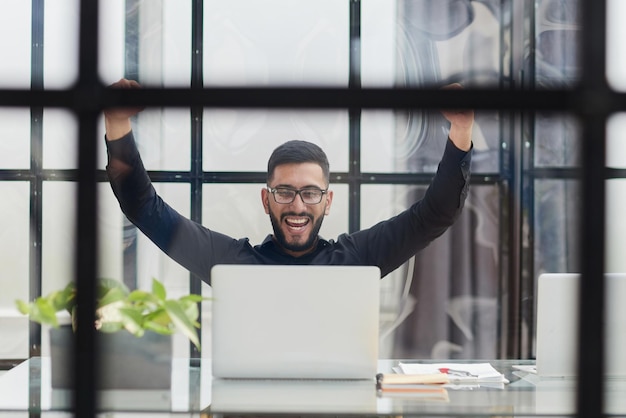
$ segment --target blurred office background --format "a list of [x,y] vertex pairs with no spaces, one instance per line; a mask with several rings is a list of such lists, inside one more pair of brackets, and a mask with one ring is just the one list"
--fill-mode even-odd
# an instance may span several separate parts
[[[295,0],[204,0],[200,13],[191,0],[108,0],[100,2],[99,72],[104,85],[126,76],[152,87],[191,87],[193,67],[200,72],[195,82],[204,86],[437,87],[457,81],[469,88],[520,89],[572,88],[579,79],[580,19],[577,0],[319,0],[314,2]],[[472,184],[465,211],[455,226],[428,248],[381,282],[381,357],[410,358],[533,358],[535,280],[541,272],[579,271],[580,133],[574,115],[495,110],[476,113]],[[259,201],[266,161],[273,148],[288,139],[306,139],[320,144],[329,153],[335,194],[333,209],[320,234],[327,239],[374,224],[403,210],[422,195],[438,164],[447,136],[447,123],[438,112],[414,110],[306,110],[147,108],[135,121],[135,133],[146,167],[154,177],[156,190],[177,210],[220,232],[259,243],[272,229]],[[77,151],[78,141],[99,141],[99,170],[106,166],[103,126],[99,138],[79,138],[77,118],[66,109],[1,108],[0,115],[0,326],[0,360],[20,359],[46,349],[46,334],[29,336],[29,322],[15,311],[14,300],[34,298],[33,289],[45,294],[73,279],[76,209]],[[0,88],[69,89],[78,78],[78,0],[0,0],[0,55]],[[120,279],[132,287],[148,287],[152,276],[164,281],[171,295],[187,293],[196,279],[165,256],[124,218],[103,175],[99,184],[99,276]],[[626,226],[620,211],[626,195],[625,178],[607,180],[607,271],[626,271],[626,258],[610,251],[619,248]],[[612,0],[608,23],[608,77],[615,90],[626,89],[626,56],[618,46],[626,37],[621,23],[611,20],[626,14],[626,3]],[[615,115],[608,125],[608,166],[626,167],[625,115]],[[203,304],[203,356],[210,357],[210,303]],[[182,337],[175,347],[179,355],[189,354],[188,344]],[[203,293],[210,296],[210,286],[195,283]]]

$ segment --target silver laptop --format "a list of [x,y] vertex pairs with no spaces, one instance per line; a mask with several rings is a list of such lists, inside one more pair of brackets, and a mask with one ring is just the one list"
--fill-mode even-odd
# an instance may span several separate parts
[[[575,376],[577,372],[578,337],[578,314],[579,274],[571,273],[549,273],[538,276],[537,301],[536,367],[538,376],[551,377],[562,377]],[[626,356],[624,352],[626,345],[626,283],[626,273],[606,273],[606,292],[605,353],[606,375],[626,377]]]
[[377,267],[359,266],[313,266],[219,265],[212,268],[212,319],[212,377],[225,378],[374,379],[377,371],[378,348],[380,271]]

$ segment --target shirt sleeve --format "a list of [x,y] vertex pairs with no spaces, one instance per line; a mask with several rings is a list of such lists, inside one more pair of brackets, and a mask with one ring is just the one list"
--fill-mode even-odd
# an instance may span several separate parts
[[241,251],[241,242],[227,236],[213,231],[183,216],[162,200],[156,192],[144,167],[132,133],[116,141],[107,141],[108,163],[106,169],[112,189],[120,205],[122,211],[135,226],[169,256],[183,266],[208,282],[210,268],[219,261],[228,262],[228,257]]
[[444,152],[436,173],[423,197],[406,210],[396,216],[354,234],[350,237],[355,248],[361,253],[366,263],[379,266],[383,276],[396,269],[414,255],[444,233],[458,218],[462,210],[469,191],[470,165],[472,151],[466,152],[459,149],[448,139]]

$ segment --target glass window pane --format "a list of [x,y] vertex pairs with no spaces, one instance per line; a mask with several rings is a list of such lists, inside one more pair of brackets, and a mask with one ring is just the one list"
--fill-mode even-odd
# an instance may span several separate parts
[[626,113],[620,113],[610,117],[607,124],[607,141],[606,166],[614,168],[626,168]]
[[47,294],[52,291],[61,288],[74,278],[74,255],[76,240],[75,234],[76,228],[76,196],[77,184],[72,182],[44,182],[42,197],[43,202],[42,211],[43,215],[42,230],[42,294]]
[[[192,45],[191,41],[192,17],[192,1],[186,0],[182,1],[178,0],[164,0],[163,5],[163,47],[162,45],[163,85],[170,87],[189,87],[191,79]],[[150,4],[150,1],[143,2]]]
[[580,74],[580,44],[579,40],[580,28],[579,4],[578,0],[540,0],[535,3],[536,7],[535,30],[536,53],[534,57],[536,69],[536,82],[538,87],[547,88],[561,88],[565,86],[572,86],[578,81]]
[[396,20],[396,2],[385,0],[367,0],[361,2],[361,82],[364,87],[393,87],[395,78],[396,42],[397,31]]
[[[435,3],[427,0],[396,2],[386,2],[379,0],[362,1],[363,67],[363,85],[390,85],[389,80],[394,80],[396,85],[440,85],[452,82],[460,82],[467,86],[487,85],[496,87],[508,70],[506,53],[510,50],[510,46],[501,44],[502,40],[508,41],[509,37],[503,37],[502,32],[508,30],[510,23],[510,15],[499,2],[439,1]],[[393,26],[391,34],[385,24]]]
[[110,84],[125,76],[137,80],[145,86],[170,87],[186,87],[190,85],[191,67],[191,1],[172,0],[125,2],[121,0],[113,0],[100,3],[100,56],[99,69],[100,75],[106,84]]
[[28,357],[28,320],[17,311],[14,301],[18,299],[25,301],[29,299],[29,268],[30,206],[29,202],[30,192],[30,186],[28,182],[0,182],[0,216],[3,226],[0,230],[0,287],[2,291],[0,295],[0,335],[7,336],[0,345],[0,359],[23,359]]
[[145,166],[149,170],[189,170],[191,158],[191,118],[189,109],[162,108],[148,108],[138,115],[133,125],[133,132]]
[[611,86],[615,89],[622,91],[626,91],[626,54],[623,47],[626,40],[626,25],[623,24],[623,18],[626,14],[626,2],[619,0],[607,0],[607,42],[606,46],[607,66],[607,78]]
[[[605,229],[606,235],[606,270],[610,272],[626,272],[626,259],[623,255],[623,239],[626,233],[626,219],[623,215],[626,202],[626,180],[622,178],[607,180],[606,185],[606,225],[609,226]],[[626,140],[624,134],[626,127],[626,113],[618,113],[609,119],[607,125],[607,167],[618,169],[626,169]]]
[[0,37],[0,54],[2,57],[2,65],[0,65],[0,88],[17,88],[26,89],[30,88],[30,78],[31,54],[32,50],[31,45],[31,27],[32,13],[30,1],[16,0],[4,0],[0,5],[0,26],[4,34],[10,34],[10,36],[4,36]]
[[267,0],[262,2],[251,0],[236,0],[226,1],[206,0],[204,4],[204,85],[328,85],[347,86],[349,61],[349,2],[322,0],[311,2],[299,0]]
[[48,109],[44,109],[43,124],[43,165],[44,169],[75,169],[78,165],[77,157],[78,153],[78,122],[74,115],[69,111],[58,109]]
[[[454,225],[417,255],[411,263],[402,267],[381,282],[381,304],[383,324],[383,331],[390,327],[389,321],[398,328],[393,331],[395,344],[390,348],[386,343],[383,348],[390,350],[390,358],[496,358],[498,313],[499,230],[498,217],[500,210],[498,185],[473,185],[461,215]],[[362,188],[362,225],[366,227],[403,211],[423,196],[427,186],[381,185],[367,185]],[[463,329],[460,334],[453,330]],[[470,255],[467,248],[473,248]]]
[[535,204],[534,213],[534,247],[535,277],[544,272],[576,272],[580,271],[579,255],[580,251],[580,240],[579,233],[580,229],[581,193],[580,182],[573,180],[547,180],[535,180],[534,199]]
[[[104,83],[108,85],[120,79],[126,74],[125,70],[126,44],[126,15],[125,0],[108,0],[99,2],[99,61],[98,63],[100,76]],[[136,32],[130,32],[136,37]]]
[[219,110],[205,110],[203,122],[203,170],[208,171],[258,171],[265,172],[267,168],[267,160],[274,148],[288,140],[295,139],[311,141],[321,146],[329,157],[331,172],[348,172],[348,113],[344,111],[298,111],[284,112],[268,110],[247,110],[221,109]]
[[80,0],[44,0],[44,86],[49,89],[69,88],[77,79],[78,75],[79,18],[80,9]]
[[30,110],[26,108],[0,108],[0,169],[28,169],[30,166],[30,149],[31,123]]
[[[361,170],[365,172],[393,172],[402,173],[435,172],[444,150],[448,135],[450,125],[441,113],[415,110],[408,112],[399,112],[383,110],[363,110],[361,121]],[[472,136],[474,147],[472,165],[472,172],[495,172],[499,171],[500,149],[499,145],[500,135],[500,121],[497,112],[477,112]]]
[[626,272],[626,257],[624,257],[624,238],[626,235],[626,217],[624,217],[624,209],[626,206],[626,179],[623,178],[619,179],[614,179],[606,181],[606,218],[605,222],[608,227],[604,229],[606,234],[605,240],[606,244],[605,246],[606,252],[605,256],[607,272]]
[[534,129],[534,140],[535,144],[534,153],[534,162],[536,166],[569,167],[579,166],[581,157],[580,126],[577,120],[570,116],[566,115],[544,114],[536,114]]

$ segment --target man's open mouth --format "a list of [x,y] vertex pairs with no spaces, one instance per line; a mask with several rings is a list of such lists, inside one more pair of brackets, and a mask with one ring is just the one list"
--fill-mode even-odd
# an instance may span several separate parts
[[303,228],[307,226],[311,220],[309,217],[301,217],[286,216],[288,217],[284,217],[284,220],[287,225],[291,228],[299,229]]

